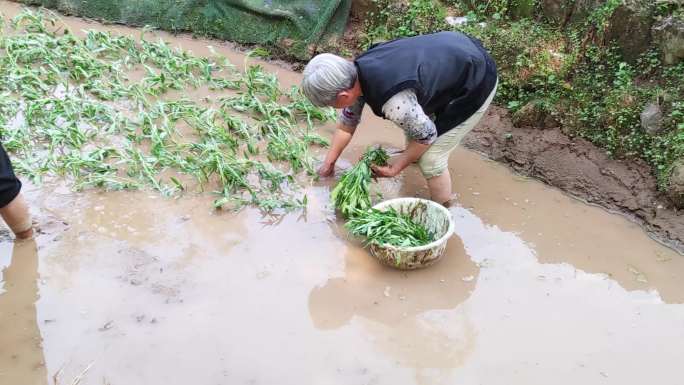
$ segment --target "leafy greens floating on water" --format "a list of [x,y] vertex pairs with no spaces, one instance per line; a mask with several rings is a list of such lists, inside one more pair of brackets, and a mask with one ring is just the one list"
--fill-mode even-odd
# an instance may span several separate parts
[[345,226],[350,233],[356,236],[366,237],[366,244],[391,245],[401,247],[407,247],[422,246],[434,241],[434,235],[430,232],[422,225],[415,222],[407,215],[401,214],[392,208],[383,211],[376,209],[371,209],[355,213]]
[[357,213],[371,208],[370,190],[370,186],[372,174],[371,165],[385,166],[390,156],[381,147],[366,150],[361,160],[354,166],[343,174],[338,183],[331,193],[331,197],[335,207],[341,211],[344,216],[348,218]]
[[[189,52],[174,48],[163,40],[153,42],[146,39],[147,29],[143,30],[139,39],[96,31],[85,31],[83,39],[69,32],[52,13],[26,10],[7,23],[0,19],[0,60],[0,133],[5,147],[11,154],[16,171],[37,183],[47,179],[66,178],[75,188],[132,189],[150,187],[165,195],[174,195],[187,191],[195,184],[203,191],[207,187],[218,195],[214,206],[238,208],[245,204],[253,204],[267,211],[278,209],[290,210],[306,205],[306,197],[299,192],[295,176],[302,170],[314,174],[309,145],[328,145],[326,141],[313,131],[313,122],[335,119],[332,109],[318,109],[309,102],[296,87],[282,92],[277,78],[259,66],[246,63],[244,72],[237,72],[224,56],[197,57]],[[172,100],[170,93],[185,94],[199,87],[207,87],[213,94],[202,103],[186,99]],[[220,101],[215,105],[207,103],[214,99]]]

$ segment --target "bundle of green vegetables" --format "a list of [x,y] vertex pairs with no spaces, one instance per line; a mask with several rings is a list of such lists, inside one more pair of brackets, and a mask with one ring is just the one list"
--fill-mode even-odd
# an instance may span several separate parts
[[410,247],[426,245],[434,240],[434,234],[427,230],[424,226],[413,221],[410,216],[398,212],[392,208],[383,211],[376,209],[371,209],[359,212],[348,221],[345,226],[350,233],[356,236],[361,236],[366,238],[366,244],[391,245],[401,247]]
[[385,150],[379,147],[367,149],[360,161],[349,170],[342,175],[339,182],[332,192],[331,197],[335,206],[345,217],[349,219],[345,226],[351,234],[366,238],[366,244],[392,245],[402,247],[422,246],[434,241],[434,234],[430,233],[425,227],[413,221],[410,216],[402,214],[391,208],[384,211],[371,208],[370,187],[372,174],[371,165],[386,166],[389,156]]
[[370,186],[372,174],[371,165],[385,166],[389,157],[385,150],[380,147],[367,149],[361,160],[349,170],[343,174],[337,185],[332,191],[331,196],[335,206],[347,218],[351,217],[355,212],[368,210],[371,207],[370,192]]

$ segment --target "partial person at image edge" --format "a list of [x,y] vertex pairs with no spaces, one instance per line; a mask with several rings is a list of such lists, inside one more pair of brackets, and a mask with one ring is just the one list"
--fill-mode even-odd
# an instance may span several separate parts
[[22,184],[15,174],[9,158],[4,148],[0,144],[0,214],[7,225],[17,238],[21,240],[29,239],[33,237],[33,233],[32,222],[28,206],[21,192]]

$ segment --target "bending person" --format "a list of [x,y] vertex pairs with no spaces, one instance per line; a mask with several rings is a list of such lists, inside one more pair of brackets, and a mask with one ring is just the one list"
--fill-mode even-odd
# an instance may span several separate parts
[[303,93],[317,106],[331,106],[342,109],[330,149],[318,173],[322,176],[332,176],[338,158],[350,141],[360,122],[363,108],[366,103],[376,115],[392,121],[403,130],[408,140],[406,150],[385,167],[374,167],[375,175],[382,177],[394,177],[410,164],[416,161],[427,181],[432,200],[445,205],[451,200],[452,187],[448,164],[449,156],[463,138],[480,120],[494,97],[497,85],[497,70],[493,60],[478,40],[458,32],[441,32],[432,34],[400,39],[375,45],[352,62],[331,54],[321,54],[313,58],[305,68],[302,86]]

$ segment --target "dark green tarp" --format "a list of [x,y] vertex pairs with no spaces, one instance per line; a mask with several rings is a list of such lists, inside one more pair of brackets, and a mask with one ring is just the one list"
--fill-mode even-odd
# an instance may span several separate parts
[[242,43],[251,43],[282,47],[290,55],[303,59],[308,58],[311,46],[318,44],[331,37],[339,36],[343,32],[350,10],[352,0],[315,0],[311,1],[289,0],[98,0],[18,0],[23,3],[56,9],[62,12],[85,17],[138,26],[148,25],[171,31],[188,31]]

